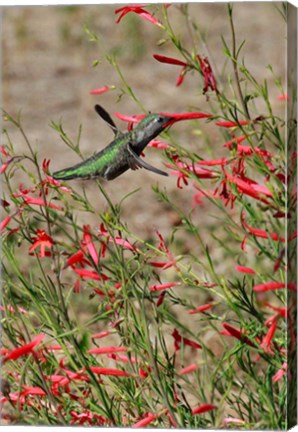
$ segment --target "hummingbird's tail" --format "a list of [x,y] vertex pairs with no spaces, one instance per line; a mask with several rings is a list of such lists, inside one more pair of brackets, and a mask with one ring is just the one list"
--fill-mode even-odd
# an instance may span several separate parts
[[53,173],[52,176],[55,180],[70,180],[72,179],[84,177],[84,174],[81,169],[80,169],[83,163],[80,163],[76,165],[71,167],[60,170]]

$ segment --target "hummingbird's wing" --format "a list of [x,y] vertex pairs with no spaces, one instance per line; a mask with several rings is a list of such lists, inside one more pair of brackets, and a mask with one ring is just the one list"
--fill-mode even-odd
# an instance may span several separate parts
[[130,144],[128,144],[127,148],[129,153],[132,157],[133,158],[132,162],[129,163],[130,167],[130,168],[134,170],[138,168],[144,168],[157,174],[163,175],[164,176],[168,176],[168,174],[167,173],[152,166],[146,162],[137,155],[132,148]]
[[110,127],[113,131],[116,137],[123,133],[119,130],[110,116],[104,108],[97,104],[96,104],[94,108],[97,113]]

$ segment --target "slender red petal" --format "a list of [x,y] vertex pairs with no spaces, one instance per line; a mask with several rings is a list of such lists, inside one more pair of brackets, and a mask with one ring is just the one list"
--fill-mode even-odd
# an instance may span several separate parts
[[149,287],[149,290],[152,291],[162,291],[178,285],[181,285],[177,282],[175,283],[169,283],[157,285],[153,285]]
[[87,351],[90,354],[104,354],[120,352],[125,352],[129,349],[128,348],[122,347],[110,346],[106,346],[108,347],[101,347],[93,348]]
[[95,374],[113,376],[122,376],[129,377],[130,375],[128,372],[121,370],[109,368],[100,367],[94,366],[90,366],[90,370]]
[[[262,283],[254,286],[253,289],[254,291],[259,292],[264,292],[268,291],[281,289],[286,287],[286,284],[283,282],[265,282],[267,283]],[[291,291],[296,291],[296,285],[291,283],[288,283],[287,285],[288,289],[293,290]]]
[[217,408],[216,406],[212,404],[204,403],[192,409],[192,414],[195,415],[200,414],[213,410]]
[[191,373],[197,369],[198,369],[198,365],[194,363],[192,364],[188,365],[190,366],[184,367],[184,368],[180,370],[179,374],[181,375],[185,375]]
[[153,57],[158,61],[162,63],[177,65],[182,66],[187,66],[188,64],[186,62],[182,61],[179,60],[174,58],[161,55],[157,54],[153,54]]
[[131,425],[130,427],[135,428],[141,428],[146,426],[151,423],[152,423],[152,421],[156,419],[157,415],[151,414],[153,413],[148,413],[143,419]]
[[236,270],[241,273],[252,274],[256,274],[256,271],[249,267],[242,266],[238,265],[237,267],[236,265]]
[[24,390],[20,393],[23,396],[29,395],[46,396],[46,393],[42,388],[38,387],[31,387],[23,385]]
[[271,342],[273,338],[277,328],[277,320],[274,320],[267,333],[264,337],[261,344],[260,345],[264,350],[264,351],[272,354],[273,352],[271,346]]
[[104,331],[91,335],[91,339],[99,339],[107,336],[111,334],[113,332],[109,331]]
[[218,126],[227,128],[232,127],[236,127],[240,125],[246,125],[250,123],[250,121],[243,120],[243,121],[236,122],[228,121],[219,121],[214,123]]
[[110,90],[115,89],[115,86],[102,86],[104,87],[94,89],[90,91],[90,94],[93,95],[98,95],[106,92]]
[[97,272],[90,270],[74,268],[72,269],[82,278],[94,280],[103,280],[104,278],[102,274],[100,276]]
[[6,217],[0,224],[0,232],[2,232],[6,227],[8,225],[12,218],[13,217],[9,215],[9,216]]
[[233,327],[227,323],[222,323],[223,327],[227,330],[230,335],[236,338],[242,342],[250,346],[254,347],[255,345],[239,330]]
[[21,356],[26,355],[32,352],[35,347],[36,346],[42,341],[45,336],[44,334],[41,334],[37,336],[30,342],[29,343],[19,347],[12,350],[5,356],[4,361],[5,362],[9,360],[15,360],[19,358]]
[[85,244],[87,248],[89,253],[92,258],[93,261],[97,266],[99,261],[98,257],[98,253],[92,240],[92,237],[89,225],[85,225],[83,226],[84,232],[83,236],[84,240],[84,246]]
[[190,310],[189,309],[188,314],[194,314],[203,312],[212,308],[213,306],[213,304],[208,303],[210,304],[205,304],[198,307],[192,310]]

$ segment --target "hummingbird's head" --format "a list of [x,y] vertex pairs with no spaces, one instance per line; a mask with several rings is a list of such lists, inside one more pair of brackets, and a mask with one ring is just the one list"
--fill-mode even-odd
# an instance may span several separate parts
[[153,139],[158,135],[168,126],[172,124],[173,118],[169,116],[160,114],[150,114],[146,116],[142,119],[134,130],[140,136],[139,138],[143,140],[149,140]]

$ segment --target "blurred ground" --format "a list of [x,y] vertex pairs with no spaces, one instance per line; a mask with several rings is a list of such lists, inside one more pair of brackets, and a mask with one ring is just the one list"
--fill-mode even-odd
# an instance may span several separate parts
[[[156,111],[181,112],[193,107],[210,113],[206,97],[202,94],[203,82],[195,75],[188,74],[181,87],[174,86],[181,67],[160,64],[151,57],[155,53],[180,58],[170,42],[158,47],[157,42],[165,36],[160,29],[134,14],[129,14],[117,25],[114,12],[117,6],[67,6],[13,7],[3,9],[2,57],[3,107],[13,115],[22,110],[23,125],[33,145],[38,151],[41,162],[44,158],[51,159],[51,171],[57,170],[78,162],[78,158],[49,126],[50,121],[62,119],[64,130],[75,140],[80,123],[83,127],[81,148],[85,157],[101,149],[113,139],[113,135],[107,126],[98,118],[93,109],[94,103],[100,103],[111,113],[117,111],[127,114],[139,114],[141,109],[126,95],[121,95],[121,83],[115,70],[105,58],[105,52],[116,54],[123,75],[147,110]],[[245,39],[242,55],[246,65],[259,81],[267,80],[273,104],[278,104],[277,97],[278,91],[273,85],[274,79],[266,66],[271,63],[277,76],[283,79],[285,74],[286,26],[278,10],[280,3],[250,3],[234,3],[234,14],[238,45]],[[177,192],[175,177],[160,177],[141,169],[135,172],[129,171],[114,181],[105,184],[107,190],[116,202],[137,187],[142,188],[123,204],[123,218],[137,235],[150,236],[155,225],[166,234],[176,220],[171,211],[157,201],[151,186],[159,183],[161,189],[166,188],[179,205],[191,208],[192,193],[187,188]],[[189,4],[192,19],[197,23],[201,36],[195,40],[197,53],[209,56],[215,71],[219,86],[230,78],[231,68],[225,66],[226,58],[223,53],[222,36],[231,45],[230,28],[225,4],[197,4]],[[174,125],[175,137],[180,144],[193,149],[203,157],[207,157],[204,140],[193,134],[193,125],[189,121]],[[172,5],[169,11],[172,26],[186,47],[191,50],[192,42],[189,32],[189,25],[179,10],[179,5]],[[97,208],[102,209],[107,207],[103,197],[99,196],[97,186],[91,181],[85,184],[88,194]],[[146,160],[156,166],[162,168],[161,150],[146,149]],[[207,127],[208,141],[214,144],[214,149],[222,148],[222,138],[213,127]],[[202,225],[210,223],[209,205],[196,209],[198,222]],[[90,96],[89,90],[105,85],[117,85],[117,90],[98,96]],[[83,28],[86,24],[100,36],[100,44],[90,43]],[[11,138],[19,152],[25,146],[17,132],[12,130]],[[97,67],[92,67],[92,62],[98,58],[100,62]],[[124,130],[127,125],[118,121],[118,125]],[[263,107],[255,114],[260,116]]]

